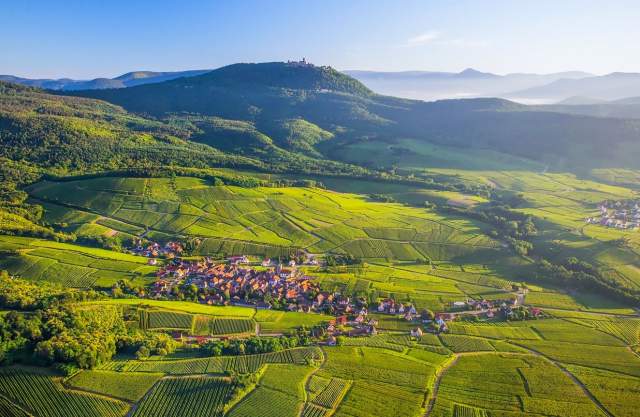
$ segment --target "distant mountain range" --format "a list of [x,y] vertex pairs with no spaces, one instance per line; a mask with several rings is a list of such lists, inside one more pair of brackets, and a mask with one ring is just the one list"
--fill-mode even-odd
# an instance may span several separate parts
[[123,88],[152,83],[157,83],[183,77],[189,77],[203,74],[212,70],[190,70],[188,71],[165,72],[143,71],[135,71],[124,74],[114,78],[97,78],[90,80],[77,80],[65,78],[59,79],[31,79],[19,77],[11,75],[0,75],[0,81],[4,81],[9,82],[52,90],[67,90],[65,91],[117,88]]
[[[550,74],[517,73],[502,75],[478,71],[472,68],[468,68],[458,73],[448,72],[413,71],[399,72],[349,71],[344,72],[357,79],[374,91],[381,94],[430,101],[441,99],[458,98],[499,97],[517,99],[512,92],[544,86],[562,79],[580,79],[594,76],[591,74],[578,71],[563,72]],[[529,103],[548,103],[547,99],[538,100],[538,97],[523,98],[522,102]]]
[[[429,101],[445,99],[491,97],[504,98],[524,104],[573,106],[574,105],[608,105],[610,101],[616,101],[629,98],[640,97],[640,73],[613,73],[601,76],[579,71],[571,71],[546,74],[524,73],[515,73],[500,75],[468,68],[460,72],[411,71],[393,72],[364,71],[360,70],[345,71],[343,72],[359,81],[376,93],[384,95]],[[96,78],[91,80],[57,79],[31,79],[8,75],[0,75],[0,81],[5,81],[52,90],[70,91],[87,90],[116,89],[163,82],[181,78],[198,76],[213,71],[209,69],[166,72],[146,71],[132,71],[114,78]],[[622,112],[624,118],[630,115],[626,112]]]
[[571,114],[600,117],[628,119],[640,119],[640,97],[630,97],[623,99],[609,101],[587,97],[575,96],[551,105],[534,106],[541,110]]
[[600,76],[591,76],[571,79],[564,77],[547,84],[528,88],[513,92],[506,95],[507,98],[540,101],[555,102],[568,99],[576,96],[587,97],[592,100],[618,100],[630,97],[640,96],[640,73],[625,73],[618,72]]

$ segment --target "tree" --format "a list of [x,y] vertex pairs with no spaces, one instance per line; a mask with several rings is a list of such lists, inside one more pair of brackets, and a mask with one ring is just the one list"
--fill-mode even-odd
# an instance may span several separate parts
[[148,358],[150,355],[150,350],[144,345],[143,345],[137,350],[136,355],[135,353],[137,359],[139,359],[139,360]]

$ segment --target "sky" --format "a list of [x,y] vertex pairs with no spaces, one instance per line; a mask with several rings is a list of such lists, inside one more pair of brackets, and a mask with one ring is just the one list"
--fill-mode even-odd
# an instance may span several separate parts
[[315,64],[332,66],[341,70],[351,69],[389,71],[417,70],[460,71],[469,67],[494,73],[527,72],[545,73],[569,70],[579,70],[602,74],[617,71],[640,73],[640,3],[636,0],[509,0],[295,0],[188,0],[184,1],[144,0],[65,0],[0,0],[0,73],[33,78],[78,78],[113,77],[132,70],[157,70],[211,69],[238,62],[280,61],[305,57]]

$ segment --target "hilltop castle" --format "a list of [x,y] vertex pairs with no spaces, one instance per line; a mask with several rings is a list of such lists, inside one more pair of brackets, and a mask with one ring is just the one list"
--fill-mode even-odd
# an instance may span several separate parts
[[287,64],[292,66],[305,67],[311,67],[315,66],[311,63],[307,61],[305,57],[303,57],[302,60],[298,61],[290,61],[292,60],[287,61]]

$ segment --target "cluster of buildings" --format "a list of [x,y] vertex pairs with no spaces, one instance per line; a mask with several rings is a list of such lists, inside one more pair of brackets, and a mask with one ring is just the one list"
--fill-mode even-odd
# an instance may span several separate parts
[[171,297],[186,288],[195,286],[198,291],[198,297],[201,302],[211,305],[220,305],[233,304],[268,309],[274,306],[291,311],[328,313],[339,316],[344,316],[362,313],[366,316],[366,300],[362,299],[353,300],[349,297],[336,293],[321,291],[317,282],[297,269],[294,261],[289,262],[289,267],[278,264],[274,267],[258,270],[245,265],[249,261],[244,257],[232,257],[225,263],[217,263],[208,258],[204,258],[198,261],[187,261],[176,258],[159,268],[150,295],[154,298]]
[[173,259],[182,255],[184,248],[181,243],[172,241],[168,242],[164,245],[155,242],[151,242],[147,244],[143,244],[142,240],[138,240],[135,247],[130,251],[134,254],[149,258],[148,264],[153,265],[157,265],[157,258],[163,257],[169,259]]
[[378,334],[377,328],[378,324],[378,319],[368,317],[367,309],[363,307],[356,315],[352,315],[350,320],[346,315],[337,316],[335,319],[330,320],[325,328],[316,328],[313,330],[314,336],[319,337],[326,336],[326,344],[331,345],[336,345],[336,337],[341,336],[355,337],[368,336],[373,336]]
[[289,66],[304,67],[311,67],[315,66],[311,63],[307,61],[305,57],[303,57],[302,60],[298,61],[296,61],[288,60],[287,63]]
[[598,206],[599,216],[589,217],[585,220],[587,224],[597,224],[602,226],[620,229],[636,229],[640,228],[640,205],[635,201],[605,201]]
[[243,265],[243,259],[234,259],[227,263],[216,263],[208,257],[198,261],[185,261],[177,258],[158,269],[156,280],[152,287],[152,296],[158,297],[165,296],[170,296],[180,291],[182,287],[195,285],[198,290],[200,301],[209,304],[230,304],[249,305],[261,308],[270,308],[272,302],[298,307],[302,305],[308,306],[307,312],[311,310],[312,301],[319,292],[318,284],[313,282],[311,278],[300,273],[295,267],[287,268],[280,265],[267,270],[256,270]]
[[389,298],[388,298],[379,302],[377,308],[377,312],[379,313],[395,315],[401,315],[404,319],[408,321],[412,321],[417,318],[418,318],[417,311],[414,306],[410,303],[401,303]]

